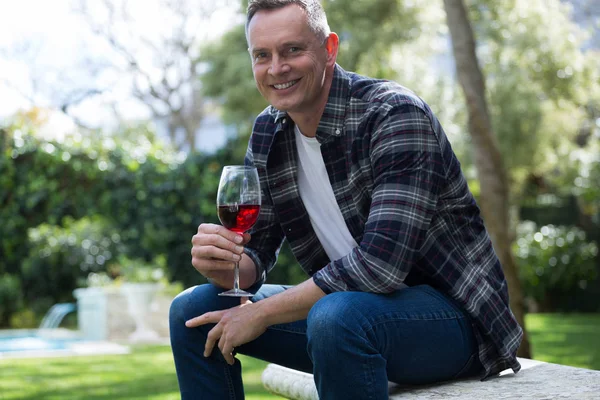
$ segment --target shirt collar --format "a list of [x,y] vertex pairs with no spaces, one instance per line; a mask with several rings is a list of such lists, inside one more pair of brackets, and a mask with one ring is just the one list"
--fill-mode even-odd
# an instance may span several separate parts
[[[327,103],[317,129],[317,138],[320,142],[330,137],[340,137],[344,132],[344,122],[347,108],[350,98],[351,81],[347,72],[337,64],[335,64],[333,78]],[[280,128],[285,128],[290,122],[287,112],[279,110],[271,106],[271,115],[274,117],[275,123]]]

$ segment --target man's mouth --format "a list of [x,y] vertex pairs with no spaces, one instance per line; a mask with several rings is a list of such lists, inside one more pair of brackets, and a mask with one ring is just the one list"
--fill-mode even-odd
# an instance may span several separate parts
[[295,80],[280,84],[274,84],[273,87],[278,90],[283,90],[291,87],[296,84],[299,80],[298,78],[297,80]]

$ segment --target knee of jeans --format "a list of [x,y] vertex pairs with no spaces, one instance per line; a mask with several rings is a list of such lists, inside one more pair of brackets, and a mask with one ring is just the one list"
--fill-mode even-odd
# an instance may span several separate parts
[[217,291],[212,284],[206,284],[188,288],[175,297],[171,303],[169,313],[169,320],[171,325],[183,325],[186,320],[216,309]]
[[194,288],[195,287],[190,287],[179,294],[172,300],[169,311],[169,320],[171,323],[175,322],[179,323],[185,320],[186,310],[185,310],[189,301],[189,297]]
[[309,342],[317,343],[329,346],[340,342],[344,336],[344,332],[355,332],[360,321],[356,308],[351,302],[349,293],[344,292],[330,294],[320,299],[311,309],[307,318],[307,335]]

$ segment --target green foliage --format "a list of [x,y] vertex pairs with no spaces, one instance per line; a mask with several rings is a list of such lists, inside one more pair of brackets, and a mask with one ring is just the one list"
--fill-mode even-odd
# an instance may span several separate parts
[[[194,153],[181,157],[152,139],[152,133],[141,127],[136,131],[125,132],[126,138],[106,137],[96,140],[79,136],[68,138],[62,143],[49,142],[36,138],[34,127],[22,122],[5,130],[6,136],[1,157],[0,238],[0,273],[15,279],[3,278],[5,298],[1,325],[9,325],[10,314],[19,310],[21,293],[25,306],[42,315],[53,303],[73,301],[72,292],[76,287],[89,284],[87,277],[97,278],[100,285],[103,278],[133,281],[153,280],[152,275],[158,267],[170,282],[180,281],[185,287],[206,282],[190,264],[190,240],[201,222],[218,223],[215,204],[218,182],[223,165],[242,163],[247,138],[234,139],[213,155]],[[289,282],[286,265],[279,265],[278,270],[284,283]],[[293,263],[293,256],[289,255],[281,257],[284,262]],[[15,290],[14,281],[21,286]]]
[[[14,273],[18,272],[19,261],[27,256],[29,250],[22,244],[27,242],[27,229],[45,222],[53,224],[59,222],[63,215],[85,215],[85,209],[93,208],[93,197],[83,197],[79,203],[72,202],[78,195],[90,189],[88,177],[77,173],[73,167],[92,163],[88,158],[79,154],[71,154],[58,150],[52,143],[39,143],[30,135],[28,126],[7,131],[7,137],[11,140],[0,156],[0,190],[0,235],[3,239],[0,243],[0,272]],[[68,165],[65,160],[71,160],[72,165]]]
[[10,319],[11,315],[21,309],[23,302],[21,291],[21,285],[20,280],[17,276],[9,274],[0,275],[0,324],[6,325]]
[[488,0],[478,0],[468,2],[478,44],[478,55],[485,71],[494,131],[498,137],[504,161],[514,182],[513,192],[518,195],[525,179],[532,174],[541,175],[564,169],[561,159],[572,150],[571,144],[582,128],[595,118],[589,109],[597,110],[600,97],[600,58],[596,52],[583,50],[585,31],[569,19],[569,7],[558,0],[511,0],[500,2]]
[[600,237],[600,117],[597,121],[596,136],[596,140],[590,140],[590,145],[584,149],[579,149],[574,153],[572,158],[577,169],[577,176],[572,180],[573,184],[566,186],[571,189],[571,193],[580,199],[582,209],[585,214],[591,216],[598,229]]
[[[165,256],[168,267],[167,277],[172,280],[179,280],[189,285],[203,280],[190,264],[190,239],[201,222],[216,222],[215,195],[222,165],[228,164],[236,152],[225,149],[210,156],[195,154],[183,157],[152,140],[152,134],[139,126],[136,135],[129,133],[127,139],[106,137],[97,140],[79,136],[69,137],[62,143],[49,142],[36,138],[34,126],[22,121],[5,129],[0,164],[0,274],[9,274],[21,280],[26,305],[44,313],[54,302],[72,300],[72,289],[91,272],[104,270],[106,262],[113,256],[124,254],[131,258],[149,261],[160,255]],[[5,315],[0,324],[7,325],[9,316]]]
[[18,329],[33,329],[38,327],[40,322],[34,312],[30,309],[23,309],[19,311],[12,314],[9,325],[11,328]]
[[340,48],[338,60],[341,66],[348,70],[357,71],[377,77],[390,77],[391,71],[390,56],[395,45],[412,40],[418,37],[420,33],[419,18],[420,4],[402,0],[377,0],[367,1],[345,0],[327,0],[322,3],[327,13],[330,28],[340,36]]
[[112,276],[123,281],[136,283],[147,282],[155,283],[164,282],[166,263],[165,255],[160,255],[148,262],[141,259],[132,259],[124,255],[120,255],[115,263],[109,265],[109,270]]
[[529,220],[520,224],[517,231],[516,252],[520,275],[525,295],[533,299],[542,307],[551,309],[558,306],[557,300],[565,296],[571,296],[579,291],[583,291],[598,279],[598,270],[595,262],[598,255],[598,247],[596,243],[586,240],[586,235],[580,228],[548,225],[539,228]]
[[250,132],[254,118],[266,107],[267,103],[257,90],[252,73],[251,62],[243,24],[235,27],[221,37],[219,41],[210,44],[202,51],[202,56],[206,63],[208,69],[201,77],[203,91],[205,95],[219,100],[223,108],[222,118],[224,122],[238,126],[240,132]]
[[520,212],[523,219],[531,219],[540,224],[569,225],[577,225],[584,229],[589,238],[599,242],[600,236],[600,120],[596,129],[595,137],[590,137],[587,144],[582,148],[575,144],[562,146],[558,156],[559,160],[552,172],[543,176],[532,174],[523,187]]
[[38,313],[43,313],[56,302],[68,302],[72,300],[72,291],[81,285],[86,279],[90,273],[105,271],[108,264],[116,255],[123,253],[125,249],[120,236],[106,220],[97,216],[75,220],[67,216],[62,222],[62,226],[43,224],[29,230],[29,255],[22,260],[21,277],[26,301]]
[[[559,99],[572,100],[586,95],[580,83],[588,79],[589,68],[582,47],[585,36],[584,31],[569,19],[569,7],[557,0],[511,0],[500,2],[488,0],[471,1],[471,16],[481,43],[486,43],[486,49],[482,49],[482,59],[492,73],[504,71],[524,75],[529,79],[528,86],[537,86],[540,91],[555,101]],[[505,78],[507,74],[502,74],[499,78]]]

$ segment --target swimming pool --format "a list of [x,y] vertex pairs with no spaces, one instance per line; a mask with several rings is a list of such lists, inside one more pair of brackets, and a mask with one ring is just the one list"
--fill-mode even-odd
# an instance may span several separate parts
[[70,344],[82,340],[76,337],[63,337],[44,334],[34,331],[22,331],[10,334],[0,335],[0,353],[9,352],[33,350],[39,351],[42,350],[53,350],[66,349]]
[[0,359],[4,358],[21,357],[41,357],[75,355],[108,354],[125,354],[129,352],[129,347],[118,344],[109,342],[84,340],[75,332],[64,329],[50,329],[48,330],[14,330],[0,331]]

